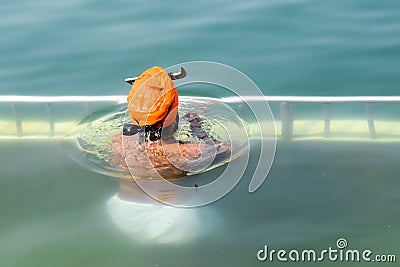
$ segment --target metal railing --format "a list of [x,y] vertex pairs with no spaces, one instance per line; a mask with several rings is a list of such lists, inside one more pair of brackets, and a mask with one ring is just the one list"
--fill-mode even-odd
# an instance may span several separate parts
[[347,103],[351,102],[356,103],[364,103],[366,107],[366,118],[368,126],[370,136],[372,139],[376,138],[376,132],[374,123],[373,108],[373,103],[389,103],[400,102],[400,96],[357,96],[335,97],[323,97],[319,96],[313,97],[307,97],[295,96],[281,97],[268,97],[267,99],[270,101],[277,101],[281,102],[281,116],[285,119],[282,119],[282,132],[283,136],[287,136],[290,138],[292,134],[293,125],[292,116],[292,103],[300,102],[303,103],[322,103],[324,112],[324,136],[328,138],[330,131],[330,127],[331,115],[330,108],[333,103]]
[[[12,115],[15,122],[16,134],[17,137],[22,137],[28,134],[29,136],[29,132],[24,132],[23,127],[23,120],[19,111],[19,105],[36,103],[36,104],[45,106],[47,115],[47,123],[49,128],[48,137],[52,137],[56,135],[56,125],[57,119],[54,115],[54,106],[61,103],[70,103],[81,104],[83,107],[84,113],[79,115],[82,117],[71,118],[72,123],[77,121],[84,116],[89,114],[91,109],[90,108],[91,104],[95,103],[114,104],[122,103],[126,101],[126,96],[0,96],[0,104],[3,103],[10,104]],[[0,136],[2,135],[1,128],[0,129]],[[9,135],[4,137],[9,137]]]
[[[359,119],[365,121],[368,127],[369,139],[377,139],[377,131],[375,126],[374,113],[373,107],[374,103],[390,103],[400,102],[400,96],[350,96],[346,97],[296,96],[267,96],[263,97],[255,96],[242,96],[240,97],[231,97],[221,98],[221,101],[227,103],[239,103],[245,101],[267,101],[273,103],[278,103],[280,106],[280,116],[278,136],[283,139],[288,140],[293,139],[294,134],[295,118],[293,108],[297,103],[317,103],[321,104],[321,112],[323,115],[323,137],[329,138],[331,131],[331,121],[332,123],[331,108],[332,104],[339,103],[363,103],[365,106],[365,117]],[[60,103],[72,103],[81,104],[84,108],[86,115],[90,112],[90,106],[94,103],[116,104],[126,102],[126,96],[121,96],[117,95],[115,96],[0,96],[0,104],[8,104],[10,105],[16,131],[14,137],[23,137],[29,135],[29,132],[24,130],[23,125],[24,121],[19,112],[19,106],[25,103],[37,103],[46,107],[47,117],[46,121],[49,131],[45,136],[52,137],[63,134],[56,131],[57,118],[54,116],[53,107]],[[77,122],[81,118],[71,118],[71,122]],[[4,136],[1,132],[0,126],[0,136]]]

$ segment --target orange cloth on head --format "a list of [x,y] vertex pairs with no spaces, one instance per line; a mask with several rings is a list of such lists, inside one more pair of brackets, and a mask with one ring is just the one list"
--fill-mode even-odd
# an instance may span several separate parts
[[178,110],[178,94],[173,82],[166,71],[162,68],[157,66],[149,69],[142,73],[138,79],[136,79],[128,96],[127,101],[131,119],[133,124],[140,126],[147,126],[162,123],[164,127],[171,125],[175,121]]

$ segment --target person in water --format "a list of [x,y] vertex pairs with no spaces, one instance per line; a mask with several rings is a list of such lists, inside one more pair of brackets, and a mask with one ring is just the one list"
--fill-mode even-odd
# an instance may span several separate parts
[[116,135],[112,141],[112,157],[109,161],[112,165],[129,171],[133,176],[154,178],[160,176],[167,179],[179,178],[185,176],[191,169],[194,162],[201,157],[208,157],[215,156],[215,161],[231,152],[231,147],[211,137],[202,127],[203,120],[197,113],[188,113],[183,116],[189,121],[191,134],[202,142],[181,142],[174,139],[174,134],[178,128],[179,119],[178,112],[178,93],[174,85],[173,80],[184,78],[187,74],[182,67],[180,73],[167,73],[163,68],[156,66],[147,70],[138,77],[126,79],[127,83],[134,84],[127,98],[127,102],[131,123],[124,124],[122,132]]

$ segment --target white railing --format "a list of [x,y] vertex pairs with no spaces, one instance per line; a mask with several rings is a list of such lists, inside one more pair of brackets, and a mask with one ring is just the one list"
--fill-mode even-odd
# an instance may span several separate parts
[[[10,104],[11,109],[16,129],[16,136],[20,137],[24,136],[24,133],[22,125],[23,120],[20,115],[19,109],[19,105],[35,103],[45,105],[47,114],[49,130],[48,136],[55,136],[56,132],[55,130],[56,118],[54,117],[53,110],[54,105],[61,103],[75,103],[82,104],[85,111],[82,116],[86,115],[90,113],[90,105],[94,103],[104,103],[115,104],[122,103],[126,101],[126,96],[0,96],[0,103],[6,103]],[[0,135],[2,135],[1,128],[0,129]]]
[[[377,136],[374,117],[374,112],[372,108],[374,103],[400,102],[400,96],[349,96],[343,97],[335,96],[331,97],[327,96],[267,96],[263,97],[257,96],[238,96],[236,97],[229,97],[221,98],[221,101],[227,103],[239,103],[245,101],[266,101],[280,104],[280,114],[279,131],[278,135],[283,139],[292,139],[295,122],[292,106],[298,103],[320,103],[323,114],[323,136],[327,138],[330,136],[331,124],[331,105],[335,103],[364,103],[366,111],[365,117],[360,119],[365,121],[368,126],[369,138],[374,140]],[[23,120],[20,115],[19,106],[25,103],[36,103],[45,105],[48,119],[46,119],[49,131],[46,135],[51,137],[56,135],[56,131],[55,127],[57,120],[53,113],[53,107],[59,103],[71,103],[82,104],[87,114],[90,110],[90,106],[94,103],[116,104],[126,102],[126,96],[114,95],[116,96],[0,96],[0,104],[10,104],[16,131],[15,136],[22,137],[28,134],[23,128]],[[0,136],[2,134],[0,127]],[[204,96],[203,99],[208,99]]]
[[331,103],[364,103],[366,107],[366,114],[365,119],[368,125],[369,134],[372,140],[377,137],[375,128],[373,107],[372,109],[373,103],[389,103],[400,102],[400,96],[267,96],[263,97],[255,96],[244,96],[242,97],[230,97],[221,99],[223,102],[234,103],[238,103],[244,100],[247,101],[260,101],[261,99],[270,102],[276,102],[280,103],[281,132],[281,137],[284,139],[291,139],[293,135],[294,118],[292,107],[294,103],[319,103],[323,105],[324,123],[324,137],[329,137],[330,133],[331,117]]

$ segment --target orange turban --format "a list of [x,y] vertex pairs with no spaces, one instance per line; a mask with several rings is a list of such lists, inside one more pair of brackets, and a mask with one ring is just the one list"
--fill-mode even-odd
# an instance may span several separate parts
[[178,94],[173,82],[167,72],[162,68],[157,66],[149,69],[142,73],[138,79],[136,79],[127,98],[129,112],[133,124],[139,126],[147,126],[161,124],[163,128],[170,125],[175,121],[178,110]]

